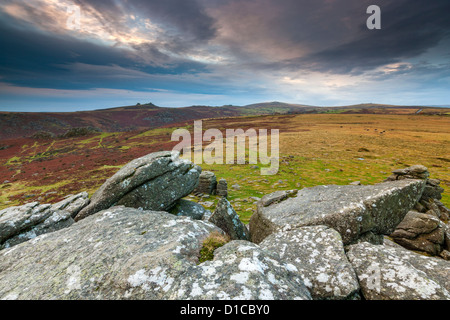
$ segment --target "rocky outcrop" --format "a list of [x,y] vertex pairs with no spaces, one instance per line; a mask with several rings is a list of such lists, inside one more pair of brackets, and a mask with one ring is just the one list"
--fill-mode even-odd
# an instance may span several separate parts
[[258,203],[256,213],[250,218],[250,232],[252,236],[252,241],[259,243],[271,234],[281,229],[287,225],[292,229],[314,225],[325,225],[339,232],[345,244],[350,244],[361,238],[371,238],[382,244],[383,235],[389,235],[402,220],[407,213],[421,197],[425,184],[424,180],[402,180],[382,183],[371,186],[340,186],[332,185],[301,189],[295,197],[289,197],[279,202],[265,204],[263,199]]
[[349,246],[347,255],[357,274],[361,288],[361,292],[366,299],[373,300],[450,300],[450,263],[441,259],[433,258],[414,253],[403,248],[396,246],[375,245],[365,242]]
[[230,203],[225,197],[220,199],[214,212],[209,220],[211,222],[217,226],[221,229],[233,240],[249,240],[250,236],[247,227],[242,223],[237,214]]
[[171,208],[177,200],[191,193],[197,185],[201,169],[199,166],[193,165],[190,161],[179,159],[179,152],[157,152],[134,160],[127,164],[114,175],[105,182],[92,196],[90,204],[78,213],[74,220],[78,221],[90,215],[115,205],[123,205],[128,207],[139,208],[146,210],[167,210]]
[[53,206],[50,204],[39,204],[38,201],[21,206],[11,207],[0,211],[0,249],[8,248],[37,237],[42,234],[52,232],[69,226],[74,223],[70,212],[56,209],[60,206]]
[[[0,299],[196,299],[245,300],[276,299],[450,299],[450,262],[443,260],[450,257],[450,229],[444,221],[448,210],[438,199],[441,191],[438,180],[432,180],[421,165],[397,171],[391,180],[377,185],[322,186],[300,190],[278,191],[257,199],[257,211],[250,220],[251,235],[226,197],[220,197],[213,215],[199,204],[180,198],[195,189],[201,169],[187,161],[180,160],[177,153],[159,152],[130,162],[112,177],[95,193],[90,203],[87,193],[69,196],[55,205],[33,203],[0,211]],[[404,247],[432,254],[439,254],[443,259],[434,258],[408,251]]]
[[212,224],[183,217],[178,217],[164,212],[144,211],[123,207],[114,207],[86,218],[66,229],[40,236],[31,241],[0,252],[0,298],[35,299],[165,299],[178,295],[172,289],[179,281],[183,273],[198,262],[198,257],[202,242],[211,232],[222,232]]
[[295,267],[297,276],[301,278],[309,290],[314,299],[350,299],[358,297],[359,287],[358,281],[355,273],[345,254],[341,237],[338,232],[325,226],[314,226],[312,227],[304,227],[288,231],[282,231],[269,235],[260,245],[261,248],[269,251],[273,251],[278,253],[282,261]]
[[440,185],[440,180],[436,179],[429,179],[430,175],[427,168],[423,166],[417,165],[405,169],[395,170],[387,180],[388,181],[402,180],[406,177],[410,178],[423,179],[426,183],[421,197],[414,207],[415,210],[409,212],[398,226],[391,236],[395,242],[408,249],[424,252],[430,255],[435,256],[441,255],[445,259],[449,258],[447,253],[450,249],[447,239],[446,230],[448,228],[449,210],[439,201],[442,197],[444,190]]
[[223,299],[311,299],[310,295],[300,278],[293,277],[294,267],[277,260],[277,256],[246,241],[234,241],[217,250],[214,259],[197,265],[202,241],[212,233],[221,231],[210,223],[179,217],[163,212],[144,211],[123,207],[114,207],[91,216],[75,224],[70,228],[38,237],[32,241],[1,252],[0,299]]

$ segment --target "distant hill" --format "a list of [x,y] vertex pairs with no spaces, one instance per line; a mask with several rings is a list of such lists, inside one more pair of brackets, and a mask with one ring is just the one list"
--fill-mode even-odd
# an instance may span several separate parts
[[365,104],[337,107],[323,107],[277,102],[266,102],[242,106],[224,106],[220,107],[202,106],[194,106],[179,108],[166,108],[148,104],[120,107],[90,111],[72,112],[44,112],[40,113],[32,112],[0,112],[0,139],[12,139],[32,136],[37,133],[44,132],[54,135],[61,135],[73,128],[91,128],[96,131],[113,132],[120,132],[149,129],[183,124],[200,119],[281,114],[324,113],[401,114],[449,114],[448,109],[416,106],[398,106],[374,104]]
[[37,132],[44,131],[59,135],[64,133],[70,129],[76,127],[88,127],[95,128],[101,131],[110,132],[121,132],[162,127],[176,123],[182,123],[193,120],[205,118],[239,116],[239,112],[232,110],[210,107],[166,108],[157,107],[153,105],[140,105],[90,111],[61,113],[49,112],[38,113],[12,112],[0,112],[0,139],[10,138],[29,137]]

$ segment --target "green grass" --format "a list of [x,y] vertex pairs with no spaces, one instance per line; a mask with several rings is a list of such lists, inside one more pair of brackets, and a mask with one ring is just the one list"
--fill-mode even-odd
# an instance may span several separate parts
[[154,129],[146,131],[131,137],[128,140],[138,139],[146,137],[151,137],[158,136],[164,134],[170,134],[168,135],[169,139],[167,140],[170,140],[170,136],[172,133],[174,129],[172,128],[157,128],[159,129]]
[[12,157],[3,165],[8,166],[9,166],[13,164],[17,163],[21,161],[21,158],[17,156],[14,156]]
[[214,251],[219,248],[221,247],[230,241],[230,238],[217,232],[213,232],[203,241],[201,251],[200,249],[199,256],[199,263],[201,263],[207,261],[213,260],[214,256]]

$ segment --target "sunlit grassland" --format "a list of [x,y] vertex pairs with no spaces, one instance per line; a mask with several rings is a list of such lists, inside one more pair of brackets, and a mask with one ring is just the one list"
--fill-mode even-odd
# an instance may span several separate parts
[[[259,169],[252,169],[250,165],[202,165],[202,169],[214,171],[219,178],[224,177],[228,182],[231,201],[238,201],[233,204],[243,220],[248,221],[255,206],[250,196],[260,197],[264,194],[278,190],[296,189],[324,184],[335,184],[344,185],[354,181],[359,181],[363,184],[379,183],[389,176],[392,170],[416,164],[422,164],[428,167],[432,178],[442,179],[441,185],[445,190],[442,201],[449,207],[450,203],[450,117],[420,116],[374,115],[330,115],[301,115],[290,117],[265,117],[264,122],[269,126],[276,127],[277,121],[280,129],[280,171],[274,176],[262,176]],[[254,127],[258,127],[258,119],[253,117]],[[236,184],[240,185],[238,191],[231,187]],[[247,127],[253,127],[250,122]]]

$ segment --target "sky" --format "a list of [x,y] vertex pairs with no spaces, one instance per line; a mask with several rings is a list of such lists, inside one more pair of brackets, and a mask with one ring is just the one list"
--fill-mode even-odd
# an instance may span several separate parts
[[[151,102],[162,107],[181,107],[195,105],[242,105],[270,101],[277,101],[318,106],[338,106],[363,103],[377,103],[403,105],[450,105],[450,0],[145,0],[2,0],[0,4],[0,111],[53,111],[64,112],[107,108]],[[371,17],[366,8],[376,4],[381,10],[381,29],[368,29],[367,20]]]

